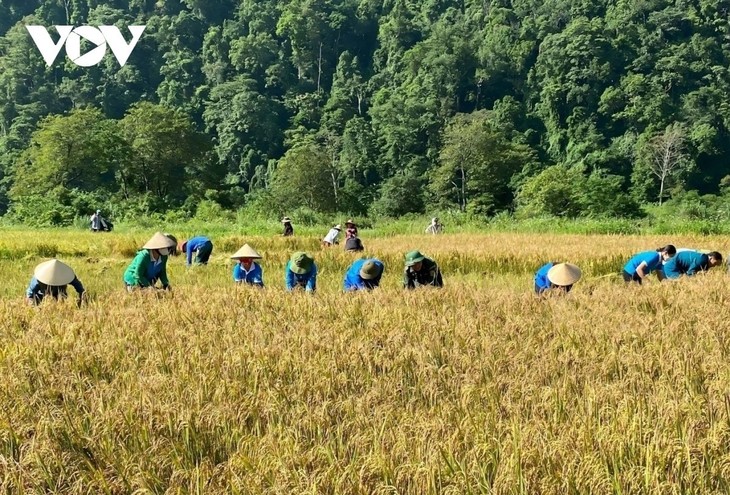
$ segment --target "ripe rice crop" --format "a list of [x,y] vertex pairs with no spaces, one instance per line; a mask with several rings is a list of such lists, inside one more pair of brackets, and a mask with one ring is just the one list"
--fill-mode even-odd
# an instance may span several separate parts
[[[574,493],[727,493],[730,489],[730,337],[728,323],[730,301],[724,269],[670,283],[626,287],[616,274],[630,254],[672,242],[677,246],[727,250],[725,238],[494,234],[365,238],[366,253],[386,262],[382,288],[370,293],[341,293],[342,274],[355,257],[337,248],[322,251],[317,238],[246,238],[230,235],[217,240],[210,266],[186,269],[180,257],[170,260],[171,293],[126,293],[120,284],[123,270],[145,235],[5,231],[0,243],[0,261],[4,280],[0,291],[0,490],[6,493],[333,493],[353,494]],[[79,310],[71,301],[27,307],[22,294],[39,259],[39,246],[50,246],[73,267],[93,297]],[[577,262],[585,276],[567,297],[536,298],[531,292],[533,270],[549,260]],[[404,252],[418,248],[442,264],[446,288],[405,292],[400,287]],[[287,294],[283,289],[283,267],[291,251],[310,250],[320,267],[318,294]],[[232,286],[228,255],[247,241],[264,255],[265,290]]]

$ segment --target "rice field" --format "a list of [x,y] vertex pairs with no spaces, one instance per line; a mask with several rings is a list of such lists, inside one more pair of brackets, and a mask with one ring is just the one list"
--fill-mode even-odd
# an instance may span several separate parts
[[[213,494],[694,494],[730,493],[730,297],[724,268],[677,282],[626,287],[617,274],[630,254],[666,244],[729,251],[726,237],[692,237],[466,234],[365,237],[366,254],[383,260],[386,266],[381,288],[371,293],[342,294],[342,275],[355,256],[338,249],[322,250],[317,237],[243,237],[233,234],[213,239],[215,246],[209,266],[186,269],[180,256],[168,264],[172,293],[125,293],[120,277],[135,251],[154,232],[98,234],[70,231],[1,231],[0,240],[0,489],[3,493],[136,494],[188,493]],[[23,294],[36,263],[55,255],[72,266],[92,296],[80,310],[71,301],[27,307]],[[566,297],[537,298],[532,292],[532,274],[546,261],[570,261],[582,267],[585,276]],[[405,292],[400,288],[404,253],[417,248],[441,264],[446,288]],[[299,249],[311,252],[320,268],[317,294],[285,293],[283,267],[290,253]],[[262,253],[266,290],[233,286],[229,256],[246,241]]]

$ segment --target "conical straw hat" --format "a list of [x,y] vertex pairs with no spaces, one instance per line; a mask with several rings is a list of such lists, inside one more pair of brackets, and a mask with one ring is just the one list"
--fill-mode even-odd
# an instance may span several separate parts
[[262,259],[261,255],[247,244],[244,244],[244,246],[238,250],[235,254],[230,257],[233,259],[247,258],[256,259]]
[[74,271],[67,265],[56,259],[53,259],[40,264],[35,268],[34,277],[41,283],[52,286],[62,286],[71,283],[75,277]]
[[553,266],[547,273],[547,277],[550,282],[558,286],[567,286],[572,285],[578,281],[581,277],[582,273],[579,267],[570,263],[560,263]]
[[174,241],[163,234],[157,231],[153,236],[143,247],[143,249],[157,249],[172,248],[176,245]]

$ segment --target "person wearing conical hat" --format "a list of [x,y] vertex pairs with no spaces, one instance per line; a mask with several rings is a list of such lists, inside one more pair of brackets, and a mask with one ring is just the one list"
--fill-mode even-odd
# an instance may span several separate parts
[[328,233],[324,238],[321,244],[326,247],[330,247],[338,243],[338,238],[340,234],[341,230],[341,226],[342,225],[338,224],[333,226]]
[[425,229],[425,233],[434,235],[442,233],[443,229],[443,223],[442,225],[437,217],[433,217],[430,225]]
[[549,262],[538,269],[534,278],[536,294],[542,294],[550,289],[557,288],[565,292],[569,292],[574,284],[581,278],[582,273],[579,267],[573,264],[567,263]]
[[384,265],[380,260],[374,259],[361,259],[356,261],[350,266],[345,274],[343,285],[345,291],[367,290],[377,288],[379,285],[384,269]]
[[285,216],[282,220],[282,223],[284,227],[284,230],[282,236],[293,236],[294,234],[294,230],[290,218]]
[[67,298],[67,285],[72,285],[78,294],[78,306],[82,302],[85,292],[83,285],[69,266],[56,259],[52,259],[38,265],[35,269],[33,276],[26,291],[26,300],[31,305],[37,305],[41,303],[45,296],[50,296],[57,300]]
[[285,281],[287,290],[292,291],[299,288],[305,289],[308,292],[314,292],[316,289],[317,267],[313,258],[306,253],[302,252],[295,252],[287,263],[285,270]]
[[171,289],[167,275],[166,266],[169,254],[174,249],[175,245],[174,241],[158,231],[141,249],[127,268],[124,274],[123,279],[126,287],[129,292],[142,288],[154,288],[159,280],[163,289],[169,290]]
[[441,272],[436,262],[433,260],[424,256],[419,250],[408,252],[405,257],[404,288],[413,289],[424,286],[439,287],[443,287],[443,281]]
[[[183,240],[178,246],[180,253],[186,255],[186,266],[190,267],[195,261],[195,264],[207,264],[213,249],[213,243],[208,237],[200,235],[202,236],[196,236],[188,240]],[[195,252],[195,257],[193,261],[193,255]]]
[[237,251],[231,258],[237,261],[233,269],[233,278],[236,284],[247,284],[264,287],[262,267],[253,260],[262,258],[253,248],[251,248],[247,243],[242,248]]
[[346,228],[345,239],[348,240],[352,238],[357,238],[358,236],[358,230],[357,226],[352,219],[348,219],[345,223]]
[[678,251],[677,254],[666,262],[664,266],[664,274],[667,279],[677,279],[682,275],[693,276],[700,272],[704,272],[713,267],[721,265],[723,260],[722,255],[716,251],[712,251],[706,254],[698,251]]

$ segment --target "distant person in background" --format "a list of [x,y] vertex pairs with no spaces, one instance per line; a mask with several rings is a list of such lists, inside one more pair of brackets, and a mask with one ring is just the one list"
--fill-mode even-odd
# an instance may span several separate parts
[[623,277],[625,282],[635,282],[639,284],[652,272],[656,271],[657,275],[660,280],[664,279],[663,264],[678,253],[674,245],[669,244],[654,251],[647,251],[636,254],[627,262],[623,269]]
[[109,230],[106,220],[101,216],[101,210],[97,210],[90,218],[90,224],[92,232],[100,232]]
[[417,250],[406,254],[405,258],[404,287],[408,289],[414,289],[422,286],[443,287],[443,282],[440,270],[436,262],[431,259],[426,257]]
[[288,217],[284,217],[282,220],[283,228],[284,226],[283,236],[293,236],[294,234],[294,230],[291,221],[292,220]]
[[338,224],[332,228],[324,238],[321,244],[326,247],[330,247],[339,243],[338,238],[340,234],[341,230],[341,226]]
[[364,251],[364,247],[359,237],[355,237],[346,240],[344,248],[348,252],[357,252]]
[[67,285],[72,285],[78,294],[78,300],[77,305],[81,305],[85,292],[83,285],[69,266],[56,259],[53,259],[37,265],[26,291],[26,299],[29,305],[39,305],[46,296],[50,296],[56,300],[67,298]]
[[261,259],[261,255],[247,244],[246,244],[230,258],[238,260],[233,269],[233,278],[235,283],[252,285],[264,287],[262,267],[253,260]]
[[549,262],[539,268],[534,277],[535,287],[536,294],[542,294],[551,289],[559,289],[567,293],[571,290],[573,286],[581,277],[582,273],[579,267],[573,264],[567,263]]
[[707,254],[696,251],[683,251],[678,253],[666,262],[663,269],[665,277],[669,279],[677,279],[682,275],[693,276],[700,272],[705,272],[711,268],[722,264],[722,256],[719,252],[713,251]]
[[343,285],[345,291],[367,290],[377,288],[379,285],[384,269],[384,265],[380,260],[374,259],[361,259],[354,262],[348,269],[345,275]]
[[296,289],[303,289],[307,292],[314,292],[316,288],[317,268],[313,258],[306,253],[302,252],[295,252],[287,263],[285,270],[285,281],[287,290],[292,291]]
[[163,289],[169,290],[171,289],[167,275],[166,268],[167,260],[170,253],[175,247],[174,241],[158,231],[142,248],[137,254],[125,271],[123,279],[128,292],[132,292],[136,289],[149,288],[155,288],[157,281],[160,281]]
[[[190,239],[182,241],[178,247],[181,253],[186,253],[186,266],[190,267],[193,263],[198,264],[207,264],[212,253],[213,247],[212,241],[207,236],[196,236]],[[195,252],[195,257],[193,260],[193,255]]]
[[345,236],[346,240],[353,238],[357,238],[358,236],[358,230],[357,226],[352,219],[348,219],[345,224],[346,228],[346,231]]
[[425,230],[425,233],[430,234],[436,235],[437,234],[441,234],[443,231],[443,225],[442,225],[437,217],[433,217],[431,223]]

